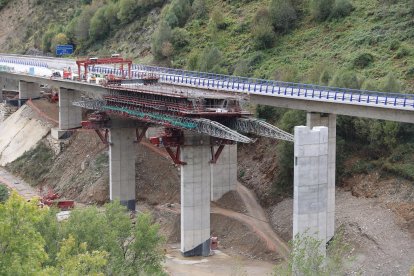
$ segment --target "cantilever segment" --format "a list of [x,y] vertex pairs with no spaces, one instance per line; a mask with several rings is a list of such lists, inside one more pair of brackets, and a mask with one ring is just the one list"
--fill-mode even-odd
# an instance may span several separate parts
[[278,128],[264,121],[258,119],[252,118],[237,118],[231,121],[230,127],[236,130],[244,133],[248,133],[255,134],[261,136],[278,139],[287,141],[294,142],[294,137],[293,135]]
[[215,137],[228,140],[245,143],[253,143],[253,140],[215,121],[201,118],[194,118],[174,116],[156,112],[150,112],[139,108],[133,109],[129,109],[125,107],[108,106],[104,100],[86,100],[84,101],[73,102],[73,105],[94,110],[99,110],[121,115],[127,114],[129,116],[142,121],[153,123],[165,126],[188,130],[209,135]]

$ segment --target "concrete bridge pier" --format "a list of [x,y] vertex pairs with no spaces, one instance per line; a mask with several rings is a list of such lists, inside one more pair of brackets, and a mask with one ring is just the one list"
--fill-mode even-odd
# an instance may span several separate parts
[[40,96],[40,84],[38,83],[33,82],[19,81],[19,99],[21,100],[25,100],[39,98]]
[[128,210],[135,211],[136,201],[135,172],[135,157],[136,159],[135,141],[136,137],[135,128],[118,126],[114,122],[109,134],[109,153],[110,197],[110,201],[119,200],[122,205],[126,206]]
[[0,77],[0,102],[2,102],[4,98],[3,97],[3,91],[6,87],[6,83],[4,78]]
[[66,130],[74,128],[77,128],[81,126],[82,114],[82,108],[72,105],[72,102],[76,101],[81,99],[81,95],[80,91],[63,88],[60,88],[59,93],[59,130]]
[[337,118],[336,114],[312,113],[307,113],[307,125],[310,129],[316,126],[323,126],[328,127],[328,182],[327,205],[327,229],[326,231],[327,235],[326,240],[328,241],[332,239],[334,235],[335,229],[335,187],[336,165],[336,118]]
[[[237,144],[232,145],[226,145],[223,149],[216,163],[211,165],[211,200],[214,201],[218,200],[226,193],[233,190],[236,190],[237,184]],[[214,147],[216,151],[218,147]]]
[[210,192],[211,176],[211,170],[209,162],[211,160],[210,137],[208,136],[186,131],[184,137],[184,144],[181,148],[180,159],[188,164],[181,166],[181,252],[185,257],[196,256],[208,256],[210,253],[210,202],[211,196]]
[[327,198],[328,186],[328,127],[315,127],[311,129],[305,126],[297,126],[295,129],[294,162],[294,190],[293,237],[297,234],[304,234],[315,237],[317,239],[322,241],[320,251],[325,254],[325,246],[327,239],[327,210],[328,202]]

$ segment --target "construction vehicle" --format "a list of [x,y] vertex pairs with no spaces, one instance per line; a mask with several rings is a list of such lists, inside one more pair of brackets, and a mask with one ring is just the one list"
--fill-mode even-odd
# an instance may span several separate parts
[[63,79],[71,80],[72,78],[72,73],[70,67],[68,69],[64,68],[63,71]]
[[42,196],[40,203],[41,203],[43,207],[44,205],[49,206],[53,206],[58,208],[62,210],[66,210],[74,208],[74,204],[75,205],[73,200],[68,200],[60,199],[61,196],[57,193],[54,193],[52,189],[49,189],[48,193]]

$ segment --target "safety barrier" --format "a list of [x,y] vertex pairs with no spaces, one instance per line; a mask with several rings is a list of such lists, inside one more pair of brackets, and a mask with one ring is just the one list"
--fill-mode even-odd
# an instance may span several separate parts
[[44,62],[34,60],[24,59],[6,58],[1,58],[0,56],[0,63],[6,63],[22,65],[38,67],[49,68],[48,64]]

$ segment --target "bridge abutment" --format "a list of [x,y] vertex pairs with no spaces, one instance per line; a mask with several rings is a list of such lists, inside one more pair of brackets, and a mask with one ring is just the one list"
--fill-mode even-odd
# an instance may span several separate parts
[[328,127],[314,127],[313,129],[303,126],[297,126],[295,129],[294,162],[294,190],[293,237],[297,234],[304,234],[315,237],[317,239],[322,241],[320,250],[324,254],[327,237],[327,203],[328,181]]
[[82,114],[82,108],[72,105],[73,102],[80,99],[81,95],[80,91],[63,88],[60,88],[59,93],[59,130],[66,130],[79,127],[81,126]]
[[184,138],[184,144],[181,148],[180,159],[186,162],[186,165],[181,165],[181,252],[185,257],[196,256],[208,256],[210,253],[210,201],[211,197],[210,192],[211,174],[211,170],[209,162],[211,160],[210,137],[186,131]]
[[19,81],[19,100],[25,100],[39,98],[40,96],[40,85],[39,83],[31,82]]
[[[211,201],[217,201],[226,193],[233,190],[236,190],[237,182],[237,144],[232,145],[226,145],[223,149],[216,163],[211,165]],[[218,148],[214,147],[216,149]]]
[[135,148],[135,140],[136,136],[134,128],[117,128],[115,127],[110,129],[109,138],[109,158],[110,192],[110,201],[119,200],[121,204],[125,206],[131,211],[135,211],[136,201],[135,174],[135,160],[136,156],[134,148]]
[[326,233],[327,235],[326,240],[329,241],[334,236],[335,228],[335,187],[336,165],[336,118],[337,118],[336,114],[311,113],[307,113],[307,125],[310,129],[316,126],[323,126],[328,127],[328,181],[327,204],[327,228]]

